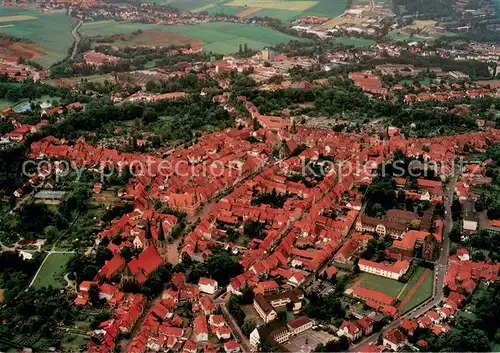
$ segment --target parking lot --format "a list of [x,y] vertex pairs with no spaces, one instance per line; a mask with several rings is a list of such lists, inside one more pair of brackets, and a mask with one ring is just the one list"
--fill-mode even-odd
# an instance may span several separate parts
[[324,331],[307,330],[293,338],[288,342],[284,344],[287,350],[291,352],[302,352],[307,353],[311,352],[315,349],[318,344],[322,343],[324,344],[332,339],[337,337],[330,334]]

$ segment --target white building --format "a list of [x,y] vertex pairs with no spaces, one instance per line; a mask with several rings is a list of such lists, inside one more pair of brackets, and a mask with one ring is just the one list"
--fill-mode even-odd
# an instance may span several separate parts
[[209,278],[203,277],[202,276],[199,280],[198,284],[199,288],[200,291],[209,294],[214,294],[218,289],[218,285],[217,281],[214,280]]
[[363,259],[360,259],[358,263],[360,271],[370,273],[375,275],[392,279],[397,280],[405,274],[408,270],[410,266],[409,262],[405,260],[401,261],[397,261],[393,264],[388,265],[383,263],[379,263]]

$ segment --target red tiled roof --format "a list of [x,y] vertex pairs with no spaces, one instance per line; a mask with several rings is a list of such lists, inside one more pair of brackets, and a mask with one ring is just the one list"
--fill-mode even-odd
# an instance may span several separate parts
[[361,287],[356,287],[353,291],[354,296],[357,296],[362,298],[366,300],[370,300],[376,302],[387,305],[392,305],[395,301],[395,299],[383,293],[373,290]]

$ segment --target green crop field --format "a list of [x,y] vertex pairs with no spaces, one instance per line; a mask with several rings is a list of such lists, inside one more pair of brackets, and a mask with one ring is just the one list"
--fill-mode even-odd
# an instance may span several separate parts
[[[0,29],[0,33],[22,38],[29,39],[40,47],[39,50],[40,55],[32,59],[44,66],[49,66],[66,57],[67,53],[73,42],[73,38],[71,34],[71,28],[75,24],[76,20],[66,15],[66,11],[59,11],[51,13],[41,13],[36,10],[10,7],[4,7],[0,6],[0,18],[5,17]],[[37,19],[20,20],[9,22],[8,19],[11,16],[31,16]]]
[[269,17],[276,18],[284,22],[290,21],[299,17],[303,14],[303,13],[299,11],[285,10],[265,9],[263,9],[259,11],[248,17]]
[[398,295],[403,288],[404,287],[404,283],[394,280],[374,275],[367,273],[361,273],[359,277],[364,280],[360,283],[360,287],[366,288],[378,291],[394,298],[397,298]]
[[309,15],[320,16],[335,17],[343,13],[346,9],[348,4],[348,0],[319,0],[318,4],[308,9],[301,14],[301,16]]
[[235,7],[225,6],[221,4],[211,4],[211,6],[207,7],[203,7],[196,9],[197,12],[206,11],[211,15],[218,14],[235,15],[239,13],[245,9],[240,7]]
[[[116,34],[130,33],[138,30],[149,31],[156,33],[163,33],[163,35],[150,36],[154,40],[142,44],[159,45],[169,45],[176,41],[186,44],[190,38],[194,43],[202,41],[204,51],[225,54],[237,52],[240,44],[247,44],[249,48],[259,50],[269,45],[274,45],[292,40],[297,38],[279,32],[271,29],[258,26],[223,22],[218,22],[203,24],[191,25],[161,26],[157,25],[105,21],[99,22],[85,23],[81,28],[80,33],[85,36],[96,36],[103,35],[108,36]],[[122,46],[129,45],[127,41],[123,42],[117,41],[112,44]]]
[[70,260],[73,255],[71,254],[53,253],[48,255],[48,257],[45,261],[32,286],[36,289],[43,287],[51,286],[55,288],[63,288],[66,284],[64,277],[67,262]]
[[308,15],[320,16],[335,17],[343,13],[348,4],[348,0],[157,0],[156,3],[165,4],[172,6],[185,11],[201,12],[206,11],[210,14],[221,13],[231,15],[236,15],[246,9],[256,9],[256,12],[244,17],[264,17],[266,16],[279,19],[286,22]]

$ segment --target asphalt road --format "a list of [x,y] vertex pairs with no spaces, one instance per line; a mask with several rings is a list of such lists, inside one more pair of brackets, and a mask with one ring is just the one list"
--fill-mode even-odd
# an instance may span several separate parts
[[[445,190],[444,202],[445,210],[446,210],[444,224],[442,246],[439,259],[435,263],[435,270],[433,288],[433,297],[421,304],[415,309],[399,317],[383,328],[382,333],[383,334],[399,326],[400,322],[404,319],[412,319],[420,316],[431,309],[441,301],[443,294],[443,288],[450,248],[449,233],[453,225],[453,222],[451,216],[451,205],[453,201],[453,197],[458,175],[453,175]],[[376,333],[367,337],[358,343],[350,347],[349,351],[354,352],[363,347],[371,343],[376,343],[380,333]]]

